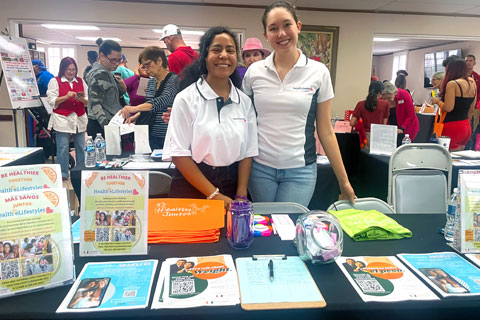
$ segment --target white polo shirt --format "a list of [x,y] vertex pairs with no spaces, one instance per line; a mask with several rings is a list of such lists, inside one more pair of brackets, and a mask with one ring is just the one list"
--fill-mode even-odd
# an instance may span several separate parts
[[177,94],[174,101],[165,140],[162,159],[169,160],[176,156],[191,156],[196,163],[203,162],[211,166],[228,166],[247,157],[252,157],[258,155],[257,127],[255,113],[252,103],[249,97],[239,90],[230,81],[231,87],[229,98],[225,104],[223,98],[218,96],[202,77],[198,81]]
[[334,95],[329,71],[323,63],[308,59],[300,50],[300,56],[296,64],[287,74],[282,82],[279,77],[273,61],[275,53],[269,55],[266,59],[254,63],[248,68],[243,81],[243,91],[252,98],[257,114],[259,154],[255,159],[258,163],[278,169],[298,168],[315,162],[316,158],[315,140],[314,135],[317,104],[332,99]]

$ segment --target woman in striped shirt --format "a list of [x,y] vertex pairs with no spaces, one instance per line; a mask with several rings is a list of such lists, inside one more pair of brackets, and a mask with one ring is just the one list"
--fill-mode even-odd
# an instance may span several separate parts
[[162,149],[164,142],[168,124],[163,121],[162,116],[173,103],[175,97],[178,91],[180,81],[177,75],[168,71],[168,62],[164,52],[160,47],[152,46],[144,49],[140,55],[140,59],[143,69],[147,70],[151,77],[148,83],[146,91],[146,102],[137,106],[126,106],[122,109],[122,113],[128,123],[136,121],[140,115],[140,112],[153,112],[153,120],[150,125],[149,134],[150,145],[151,149]]

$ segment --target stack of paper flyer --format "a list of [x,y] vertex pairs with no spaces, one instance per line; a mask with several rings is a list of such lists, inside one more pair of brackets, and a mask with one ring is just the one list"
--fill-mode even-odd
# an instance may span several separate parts
[[147,234],[148,226],[147,222],[148,202],[148,172],[122,171],[82,171],[82,181],[80,231],[80,256],[147,254]]
[[411,300],[438,300],[438,297],[431,291],[410,271],[396,258],[392,256],[367,256],[345,257],[342,256],[335,261],[364,302],[376,301],[379,302],[389,302]]
[[158,261],[156,260],[144,260],[142,261],[104,262],[100,263],[87,263],[76,281],[57,310],[57,312],[77,312],[100,311],[123,309],[145,308],[148,306],[152,284]]
[[240,302],[237,274],[233,260],[230,255],[220,255],[218,256],[195,257],[179,258],[170,258],[163,262],[160,272],[152,305],[152,309],[165,308],[183,308],[205,306],[216,306],[235,305]]

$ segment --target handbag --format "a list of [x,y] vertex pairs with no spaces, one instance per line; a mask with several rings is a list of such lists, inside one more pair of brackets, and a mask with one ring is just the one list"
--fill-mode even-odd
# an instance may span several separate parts
[[[153,109],[153,106],[152,109],[148,111],[142,111],[139,117],[135,123],[137,125],[148,125],[150,126],[154,122],[156,113]],[[172,74],[172,72],[169,72],[161,83],[159,87],[156,92],[155,96],[153,97],[157,97],[160,96],[163,92],[166,83],[169,78]]]
[[439,116],[441,108],[438,108],[437,112],[435,116],[435,120],[433,130],[433,134],[435,134],[438,140],[438,138],[443,135],[442,134],[444,126],[444,121],[447,114],[447,112],[445,111],[443,111],[439,120]]

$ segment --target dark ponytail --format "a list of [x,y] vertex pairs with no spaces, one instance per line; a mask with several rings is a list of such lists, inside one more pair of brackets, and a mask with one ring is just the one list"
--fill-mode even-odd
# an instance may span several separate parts
[[369,87],[369,92],[367,98],[366,97],[365,107],[367,110],[372,112],[376,109],[377,103],[378,102],[377,95],[383,91],[384,87],[383,83],[379,81],[372,81]]

